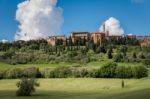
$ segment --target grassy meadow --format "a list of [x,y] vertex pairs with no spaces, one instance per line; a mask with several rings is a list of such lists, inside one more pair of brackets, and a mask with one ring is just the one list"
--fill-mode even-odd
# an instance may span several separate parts
[[[122,79],[116,79],[88,78],[66,78],[46,79],[38,79],[39,84],[40,82],[40,87],[37,87],[37,91],[30,97],[17,97],[15,93],[17,89],[16,85],[17,81],[20,81],[17,79],[6,79],[0,80],[0,99],[150,99],[150,79],[148,76],[147,78],[137,79],[125,79],[125,88],[121,88],[121,85]],[[75,66],[79,65],[79,64],[63,63],[39,64],[26,64],[24,65],[20,64],[16,65],[12,65],[1,62],[0,63],[0,70],[5,70],[15,68],[20,68],[37,67],[40,69],[57,67],[60,66]],[[106,60],[104,61],[98,61],[92,62],[85,64],[80,64],[80,65],[81,66],[90,68],[93,67],[99,67],[105,64],[106,62],[107,61],[112,61],[110,60]],[[118,63],[119,66],[135,66],[140,65],[142,64],[136,63]]]
[[52,67],[65,66],[69,66],[72,64],[68,63],[64,63],[50,64],[21,64],[13,65],[1,62],[0,63],[0,70],[5,70],[17,68],[23,68],[36,67],[40,69]]
[[[2,62],[0,62],[0,70],[5,70],[17,68],[23,68],[36,67],[40,69],[49,68],[57,67],[62,66],[75,66],[90,67],[98,67],[102,66],[106,63],[110,61],[113,61],[111,60],[107,60],[103,61],[98,61],[92,62],[85,64],[75,63],[77,64],[73,63],[75,64],[62,62],[60,63],[56,63],[42,64],[21,64],[13,65]],[[139,66],[143,64],[139,63],[125,63],[119,62],[121,63],[116,63],[120,66]]]
[[85,78],[69,78],[65,79],[39,79],[38,82],[40,82],[40,87],[38,87],[36,93],[34,93],[34,95],[30,97],[16,97],[15,94],[16,89],[17,91],[16,82],[19,80],[10,80],[6,79],[4,80],[0,80],[0,99],[150,99],[150,78],[136,79],[125,79],[125,88],[121,88],[121,79],[103,79]]

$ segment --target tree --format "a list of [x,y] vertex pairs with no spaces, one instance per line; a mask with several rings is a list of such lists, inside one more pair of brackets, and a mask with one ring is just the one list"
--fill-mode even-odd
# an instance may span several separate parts
[[150,67],[150,59],[145,59],[141,62],[148,67]]
[[8,43],[4,43],[0,42],[0,51],[5,51],[9,50],[12,45],[10,44],[12,43],[6,42]]
[[119,53],[115,55],[113,59],[114,59],[115,62],[121,62],[123,58],[123,55]]
[[87,54],[89,57],[94,55],[94,51],[93,50],[89,50],[87,53]]
[[109,49],[107,54],[109,59],[112,59],[113,55],[112,54],[112,49]]
[[120,48],[120,52],[123,53],[124,56],[126,56],[127,48],[126,46],[121,46]]
[[24,79],[20,79],[22,80],[17,83],[17,87],[20,88],[16,91],[16,95],[19,96],[31,96],[32,93],[35,92],[35,87],[39,86],[39,82],[38,84],[37,81],[35,79],[31,78],[32,79],[26,78],[22,78]]
[[133,52],[133,58],[136,59],[137,57],[136,52]]
[[40,45],[36,44],[33,43],[29,45],[28,48],[32,50],[39,50],[39,46]]
[[73,42],[71,37],[69,37],[69,43],[68,41],[69,45],[69,46],[73,46]]
[[106,48],[103,46],[100,47],[100,52],[105,53],[106,53]]
[[96,53],[106,53],[106,50],[104,46],[98,46],[96,49]]
[[141,59],[145,59],[145,57],[143,53],[139,53],[138,57]]
[[115,77],[115,73],[117,66],[117,64],[113,62],[110,62],[106,64],[100,68],[100,71],[101,77],[105,77],[103,78],[107,77],[105,78],[111,78]]
[[148,75],[148,69],[144,66],[135,66],[133,69],[133,77],[138,78],[147,77]]

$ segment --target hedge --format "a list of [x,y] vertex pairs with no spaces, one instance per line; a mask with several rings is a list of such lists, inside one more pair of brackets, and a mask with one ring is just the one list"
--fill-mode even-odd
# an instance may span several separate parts
[[94,69],[90,68],[76,67],[58,67],[51,69],[45,69],[41,71],[39,71],[39,69],[34,67],[23,69],[12,69],[4,71],[0,71],[0,79],[15,79],[24,77],[33,78],[83,78],[87,77],[94,78],[138,78],[147,77],[148,75],[148,71],[147,67],[143,66],[136,66],[132,67],[128,66],[118,66],[114,63],[110,63],[98,68]]

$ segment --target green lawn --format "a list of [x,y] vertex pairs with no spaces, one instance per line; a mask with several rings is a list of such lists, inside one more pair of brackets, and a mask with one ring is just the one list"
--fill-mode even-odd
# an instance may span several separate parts
[[70,78],[66,79],[41,79],[37,80],[40,82],[40,87],[37,88],[37,91],[33,96],[29,97],[19,97],[19,98],[15,96],[16,86],[16,82],[19,80],[0,80],[0,99],[150,99],[150,78],[136,79],[126,79],[125,82],[125,87],[123,90],[121,87],[121,79],[102,79],[84,78]]
[[22,68],[35,67],[40,68],[40,69],[52,67],[63,66],[68,66],[72,65],[69,63],[65,63],[51,64],[22,64],[12,65],[1,62],[0,63],[0,70],[4,70],[16,68]]

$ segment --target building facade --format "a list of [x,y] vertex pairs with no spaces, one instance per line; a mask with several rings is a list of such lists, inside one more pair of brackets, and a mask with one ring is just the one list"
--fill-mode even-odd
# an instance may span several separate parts
[[55,46],[58,40],[62,40],[64,42],[66,40],[65,36],[50,36],[47,40],[48,44],[53,45],[51,46]]
[[71,35],[72,41],[75,42],[75,40],[79,38],[88,40],[89,38],[90,40],[90,33],[88,32],[72,32]]
[[[70,35],[70,37],[73,43],[75,43],[75,41],[79,39],[79,38],[83,40],[90,41],[88,40],[93,40],[93,41],[95,44],[99,42],[100,42],[100,46],[103,42],[103,41],[111,39],[115,39],[119,40],[123,38],[124,37],[123,35],[109,35],[109,31],[105,31],[105,25],[104,27],[104,32],[91,32],[93,33],[87,32],[72,32]],[[48,44],[53,45],[51,46],[60,45],[65,45],[66,41],[68,41],[68,39],[64,36],[50,36],[47,40]],[[139,42],[141,46],[150,45],[150,36],[141,36],[131,35],[132,34],[125,36],[126,37],[128,37],[130,39],[136,38]],[[60,44],[58,44],[58,43],[59,40],[59,43],[62,43]]]
[[100,45],[105,38],[105,33],[99,32],[94,32],[92,33],[91,34],[91,39],[92,39],[94,43],[100,42]]

